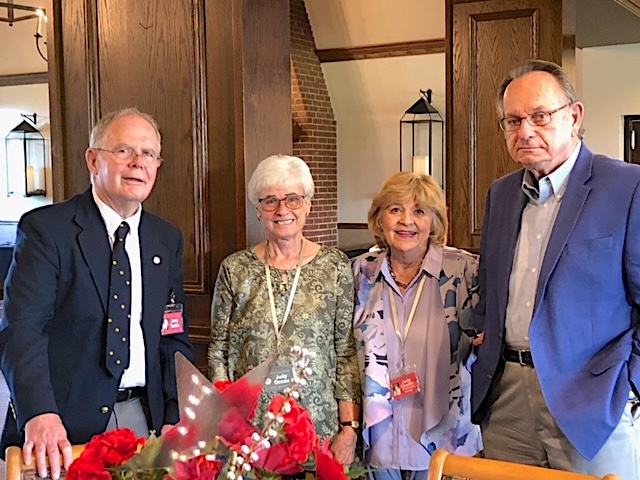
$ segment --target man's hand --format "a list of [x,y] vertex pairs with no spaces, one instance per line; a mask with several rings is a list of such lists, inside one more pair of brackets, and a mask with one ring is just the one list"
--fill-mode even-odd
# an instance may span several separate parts
[[352,427],[346,427],[341,429],[341,430],[335,438],[331,445],[330,449],[337,461],[344,465],[349,465],[353,463],[355,459],[355,450],[357,439],[357,433]]
[[35,452],[37,470],[39,477],[47,478],[47,456],[49,460],[50,475],[53,480],[59,480],[61,468],[60,454],[62,454],[64,468],[68,469],[72,462],[72,447],[67,437],[67,433],[58,414],[48,413],[31,418],[25,425],[25,443],[22,450],[24,463],[30,466],[32,462],[32,456]]

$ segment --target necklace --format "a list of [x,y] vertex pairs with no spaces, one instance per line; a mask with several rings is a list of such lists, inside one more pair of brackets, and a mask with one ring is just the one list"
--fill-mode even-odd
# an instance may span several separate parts
[[389,252],[388,259],[389,273],[397,285],[402,289],[406,289],[408,286],[418,274],[421,270],[422,264],[426,255],[426,250],[415,271],[410,280],[406,283],[400,282],[396,277],[393,268],[391,257]]
[[[285,294],[288,290],[289,286],[289,271],[285,270],[280,270],[271,262],[276,277],[275,281],[280,283],[276,286],[281,294]],[[268,269],[269,261],[269,241],[267,240],[265,258]],[[300,265],[304,244],[304,238],[303,238],[296,268]]]
[[289,279],[289,275],[288,271],[282,271],[276,267],[272,265],[278,281],[280,282],[278,287],[281,294],[285,294],[288,290]]

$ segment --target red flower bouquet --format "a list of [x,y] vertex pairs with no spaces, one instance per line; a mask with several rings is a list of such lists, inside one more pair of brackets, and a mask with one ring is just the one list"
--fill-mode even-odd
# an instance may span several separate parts
[[259,432],[252,423],[258,399],[275,359],[263,363],[236,382],[217,382],[213,385],[185,358],[178,354],[176,358],[179,402],[182,418],[177,425],[160,437],[153,436],[147,441],[136,438],[132,431],[123,429],[111,431],[94,437],[86,446],[82,454],[71,466],[66,478],[70,480],[234,480],[270,478],[302,472],[314,452],[318,480],[339,480],[347,478],[344,467],[335,460],[329,449],[331,442],[318,438],[310,414],[298,404],[298,386],[306,383],[306,378],[312,373],[309,364],[315,355],[307,350],[294,347],[292,351],[292,369],[294,385],[272,399],[266,417],[265,427]]

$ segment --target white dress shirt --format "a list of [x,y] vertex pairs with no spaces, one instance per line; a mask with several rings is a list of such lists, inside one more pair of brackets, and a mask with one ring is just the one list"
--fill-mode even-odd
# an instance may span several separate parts
[[131,270],[131,302],[130,345],[129,349],[130,357],[129,367],[125,369],[120,384],[120,389],[146,385],[145,366],[145,344],[141,325],[142,315],[142,275],[139,231],[139,227],[142,209],[140,205],[134,215],[124,219],[98,197],[94,189],[92,189],[93,198],[103,219],[111,247],[115,241],[114,234],[121,222],[126,221],[131,227],[125,241],[125,249],[129,258]]

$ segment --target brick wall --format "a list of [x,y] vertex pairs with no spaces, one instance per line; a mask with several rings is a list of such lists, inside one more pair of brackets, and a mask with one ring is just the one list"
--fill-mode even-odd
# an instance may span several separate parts
[[290,0],[291,12],[291,71],[292,113],[293,119],[302,129],[301,138],[293,143],[293,155],[300,157],[309,165],[316,186],[312,209],[304,231],[306,237],[323,245],[337,246],[337,167],[336,122],[320,62],[315,52],[315,43],[303,0]]

